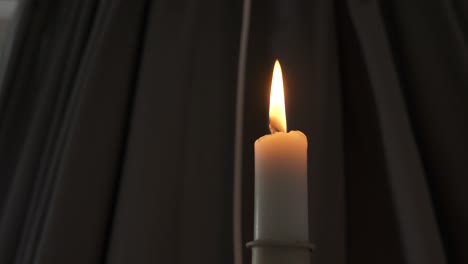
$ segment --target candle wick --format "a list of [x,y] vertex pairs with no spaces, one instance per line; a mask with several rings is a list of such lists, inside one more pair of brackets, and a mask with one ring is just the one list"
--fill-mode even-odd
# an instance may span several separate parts
[[275,128],[275,127],[271,125],[271,122],[269,125],[269,129],[272,135],[273,134],[277,132],[279,131]]
[[270,118],[269,129],[272,135],[273,134],[279,132],[286,132],[284,128],[279,120],[275,118],[271,117]]

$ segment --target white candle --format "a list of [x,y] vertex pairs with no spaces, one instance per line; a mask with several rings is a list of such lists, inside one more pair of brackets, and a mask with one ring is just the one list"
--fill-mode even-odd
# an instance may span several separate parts
[[261,137],[255,143],[255,231],[254,236],[256,240],[267,240],[289,242],[308,241],[308,208],[307,177],[307,137],[300,131],[287,132],[282,75],[280,64],[276,61],[273,74],[270,99],[270,129],[272,134]]

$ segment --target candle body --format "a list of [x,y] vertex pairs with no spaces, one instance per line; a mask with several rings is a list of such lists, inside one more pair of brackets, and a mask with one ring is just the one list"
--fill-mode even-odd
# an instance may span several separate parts
[[308,231],[307,153],[307,138],[301,131],[292,131],[288,133],[280,132],[269,135],[263,136],[255,142],[255,207],[254,236],[255,240],[268,240],[292,242],[309,240]]

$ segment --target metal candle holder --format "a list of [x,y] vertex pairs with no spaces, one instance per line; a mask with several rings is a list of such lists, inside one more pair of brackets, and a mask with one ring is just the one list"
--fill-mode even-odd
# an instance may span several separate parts
[[311,258],[310,253],[315,249],[315,245],[310,243],[307,241],[296,241],[292,242],[284,241],[260,240],[254,240],[246,244],[247,248],[252,248],[252,264],[310,264]]

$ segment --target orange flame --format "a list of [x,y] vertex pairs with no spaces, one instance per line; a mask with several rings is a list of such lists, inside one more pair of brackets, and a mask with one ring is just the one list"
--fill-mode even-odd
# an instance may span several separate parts
[[282,73],[280,64],[278,60],[276,60],[274,67],[271,87],[270,100],[269,116],[270,124],[270,129],[271,133],[282,132],[287,132],[287,126],[285,108],[284,92],[283,83]]

